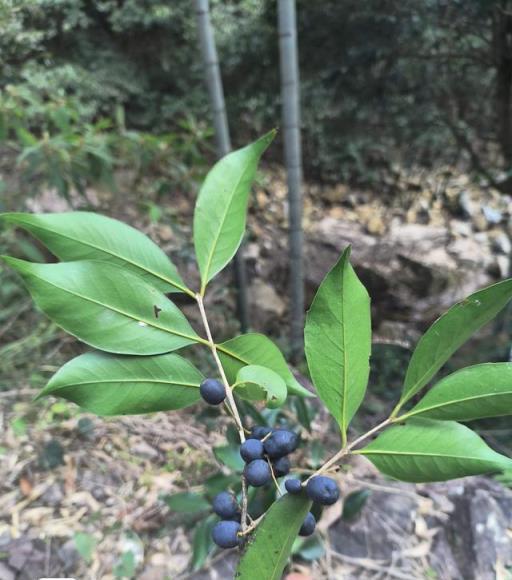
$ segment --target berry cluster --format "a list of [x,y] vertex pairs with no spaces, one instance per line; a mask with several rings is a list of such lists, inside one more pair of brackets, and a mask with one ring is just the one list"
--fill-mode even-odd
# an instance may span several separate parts
[[[240,447],[240,454],[246,465],[243,474],[248,485],[258,488],[269,483],[273,477],[277,478],[287,475],[290,470],[289,454],[296,450],[299,440],[298,435],[287,429],[274,429],[264,426],[256,426]],[[241,511],[235,496],[228,492],[221,492],[213,499],[213,510],[221,519],[212,530],[213,541],[221,548],[232,548],[241,544]],[[305,492],[310,500],[323,506],[334,504],[340,497],[339,489],[335,481],[328,477],[319,475],[310,478],[305,485],[297,478],[286,480],[285,487],[289,494],[300,494]],[[207,378],[200,384],[200,394],[208,404],[217,405],[223,402],[226,396],[225,386],[216,379]],[[300,529],[299,536],[309,536],[315,531],[316,520],[313,514],[309,511]]]

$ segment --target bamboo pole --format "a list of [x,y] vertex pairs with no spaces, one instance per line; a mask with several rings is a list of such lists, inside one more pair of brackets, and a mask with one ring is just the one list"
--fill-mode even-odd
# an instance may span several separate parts
[[[209,0],[195,0],[196,14],[200,45],[203,61],[207,86],[211,102],[217,154],[220,159],[231,151],[231,144],[222,82],[213,29],[211,24],[209,8]],[[245,264],[242,253],[242,247],[240,247],[233,260],[233,270],[237,295],[237,311],[242,333],[246,332],[249,326],[249,318],[247,294],[247,278]]]
[[278,0],[278,13],[281,83],[282,115],[285,160],[287,173],[289,208],[289,244],[290,266],[290,342],[292,361],[298,362],[303,354],[304,300],[302,206],[302,169],[300,127],[300,112],[298,50],[295,0]]

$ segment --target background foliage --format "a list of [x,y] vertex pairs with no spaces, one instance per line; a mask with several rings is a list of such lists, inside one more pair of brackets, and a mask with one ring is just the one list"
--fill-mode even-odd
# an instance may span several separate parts
[[[333,179],[374,180],[384,171],[393,173],[390,146],[399,160],[428,165],[441,160],[449,162],[463,159],[489,179],[496,179],[496,170],[508,170],[512,147],[502,128],[510,123],[511,66],[508,58],[510,19],[509,2],[476,0],[448,2],[442,0],[365,2],[326,0],[315,3],[299,0],[298,8],[306,172],[311,176]],[[0,84],[4,139],[6,119],[24,117],[23,127],[41,136],[65,135],[80,125],[85,135],[83,147],[94,152],[88,160],[76,159],[77,173],[83,170],[94,178],[104,177],[114,155],[104,134],[114,128],[168,135],[170,131],[187,132],[190,116],[207,119],[207,105],[198,53],[194,11],[188,1],[129,0],[120,3],[109,0],[2,0],[0,18],[3,34],[0,43]],[[266,0],[212,1],[212,12],[230,118],[239,120],[233,128],[237,142],[244,142],[279,119],[279,75],[275,1]],[[34,145],[25,132],[15,135],[24,147]]]

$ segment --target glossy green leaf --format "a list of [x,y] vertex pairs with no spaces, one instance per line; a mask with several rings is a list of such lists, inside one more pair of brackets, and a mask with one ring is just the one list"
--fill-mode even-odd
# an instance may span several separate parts
[[243,460],[240,455],[239,449],[239,445],[227,445],[223,446],[220,446],[213,448],[213,452],[218,461],[219,461],[231,469],[238,472],[242,471],[245,465]]
[[21,275],[38,307],[51,319],[68,332],[84,342],[99,349],[119,354],[129,354],[148,355],[169,352],[190,344],[201,341],[177,307],[155,288],[131,272],[117,265],[96,261],[82,261],[53,264],[35,264],[4,256],[5,261]]
[[272,370],[282,377],[287,385],[288,393],[305,397],[314,396],[308,391],[295,379],[278,347],[266,336],[256,333],[249,333],[231,339],[217,346],[218,352],[229,382],[234,384],[238,372],[243,366],[252,365],[259,365]]
[[235,577],[239,580],[280,580],[284,569],[287,563],[295,540],[306,515],[310,509],[311,503],[305,496],[294,496],[287,494],[272,505],[262,521],[258,526],[253,536],[249,539],[248,544],[240,561]]
[[95,213],[94,212],[72,212],[43,214],[11,213],[0,216],[4,220],[28,231],[48,247],[53,254],[63,261],[90,260],[106,261],[120,265],[132,271],[163,292],[189,291],[172,263],[163,251],[149,238],[141,232],[123,222]]
[[182,492],[164,496],[163,499],[167,505],[172,511],[177,513],[192,514],[200,513],[206,511],[211,510],[211,506],[204,496],[196,493],[188,492]]
[[215,546],[211,537],[211,532],[217,520],[217,516],[211,515],[200,521],[195,528],[194,533],[191,564],[192,570],[196,571],[203,567],[209,555]]
[[496,316],[499,311],[507,304],[512,297],[512,278],[490,286],[469,296],[449,309],[446,313],[436,320],[421,338],[416,347],[410,361],[407,371],[399,408],[429,382],[453,353],[484,325]]
[[50,395],[61,397],[77,404],[83,408],[98,415],[115,415],[138,414],[179,409],[190,405],[200,400],[199,386],[204,376],[187,360],[175,354],[142,357],[109,355],[103,353],[91,352],[79,356],[66,363],[50,380],[38,397]]
[[446,377],[429,390],[419,403],[401,417],[421,416],[434,419],[464,421],[469,421],[482,418],[512,415],[512,363],[486,363],[465,368]]
[[305,352],[312,379],[319,396],[338,423],[345,440],[348,425],[363,400],[369,376],[369,359],[371,348],[371,324],[370,301],[367,291],[359,280],[349,262],[350,248],[347,248],[337,263],[326,276],[319,288],[307,316],[305,330]]
[[248,365],[240,369],[237,375],[235,386],[235,393],[242,398],[253,401],[265,401],[268,408],[276,408],[280,406],[285,402],[287,395],[287,388],[283,378],[273,371],[264,367],[257,365]]
[[250,145],[228,154],[217,162],[207,175],[199,193],[194,214],[193,231],[195,250],[202,281],[202,293],[210,280],[229,263],[235,254],[241,242],[245,230],[247,206],[251,186],[254,179],[259,159],[274,138],[276,131],[271,131]]
[[398,480],[417,483],[424,482],[444,481],[461,477],[502,471],[512,466],[512,459],[493,451],[478,435],[467,427],[455,422],[415,418],[402,425],[397,425],[388,429],[363,449],[353,452],[366,456],[383,473]]
[[351,492],[344,500],[343,503],[342,519],[349,521],[354,520],[360,513],[371,495],[371,491],[367,489],[362,489]]
[[296,540],[293,547],[292,554],[299,557],[304,560],[312,562],[321,558],[325,555],[325,546],[321,537],[317,534],[304,538],[300,537]]

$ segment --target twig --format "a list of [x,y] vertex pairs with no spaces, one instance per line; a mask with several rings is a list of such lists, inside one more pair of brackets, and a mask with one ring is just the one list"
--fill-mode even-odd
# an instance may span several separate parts
[[240,439],[242,443],[245,441],[245,432],[234,398],[232,391],[224,371],[222,364],[218,355],[215,342],[214,342],[206,315],[202,296],[198,293],[196,296],[196,300],[198,304],[203,324],[207,335],[208,343],[226,390],[226,396],[234,416],[239,433]]
[[271,472],[271,476],[273,480],[274,484],[279,495],[280,496],[282,496],[282,492],[278,482],[275,476],[275,475],[272,464],[271,463],[269,459],[267,457],[267,462],[269,466]]
[[263,514],[255,520],[252,521],[251,525],[246,528],[242,533],[241,535],[246,535],[253,531],[257,526],[263,519],[266,514]]
[[402,574],[401,572],[393,570],[389,567],[385,561],[380,561],[372,560],[369,558],[362,558],[352,557],[338,552],[331,549],[331,555],[343,562],[355,566],[375,571],[384,572],[389,576],[403,580],[415,580],[410,574]]
[[[246,441],[245,432],[236,404],[231,387],[228,381],[217,351],[216,345],[213,339],[204,307],[203,298],[198,292],[195,296],[200,312],[203,324],[207,337],[209,347],[211,351],[225,388],[226,392],[227,404],[234,419],[238,430],[240,441],[242,443]],[[246,530],[248,506],[246,481],[242,473],[242,508],[241,519],[242,533]]]
[[393,418],[388,418],[379,424],[344,447],[307,479],[305,483],[306,483],[313,477],[325,472],[342,458],[350,453],[351,450],[360,443],[372,435],[393,422]]

